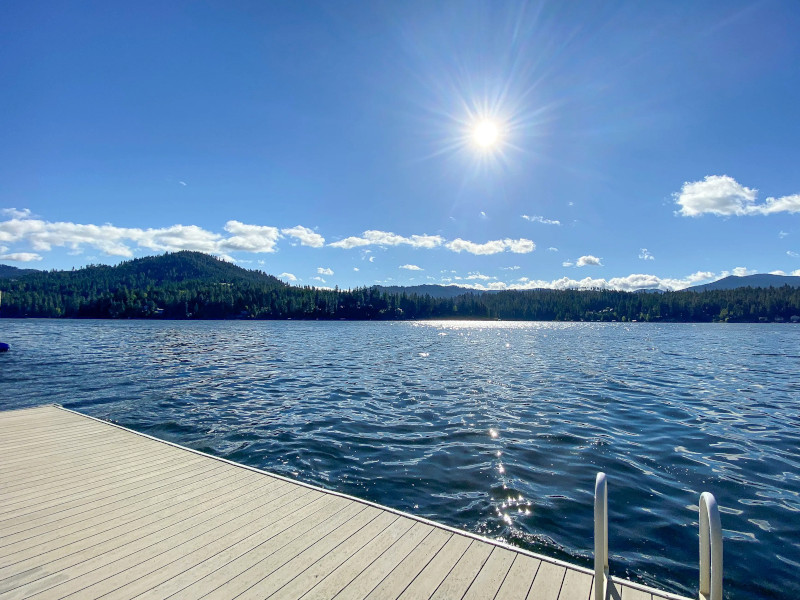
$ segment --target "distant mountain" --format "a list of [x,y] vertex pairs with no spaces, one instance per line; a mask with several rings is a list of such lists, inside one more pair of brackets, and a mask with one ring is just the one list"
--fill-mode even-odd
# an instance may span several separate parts
[[427,295],[433,298],[452,298],[466,294],[474,294],[479,295],[485,293],[484,291],[460,286],[450,286],[431,284],[426,285],[406,286],[375,286],[381,291],[390,294],[402,294],[423,296]]
[[793,287],[800,287],[800,276],[787,276],[767,274],[757,274],[745,276],[728,276],[712,283],[689,287],[687,291],[729,290],[746,287],[757,288],[781,287],[787,285]]
[[22,276],[28,281],[47,284],[67,284],[91,282],[91,286],[114,291],[123,286],[133,289],[170,283],[174,284],[189,281],[201,281],[205,283],[256,283],[265,284],[269,287],[285,287],[286,284],[273,276],[259,271],[247,270],[207,254],[189,251],[180,251],[156,256],[150,256],[123,262],[115,266],[99,265],[92,265],[79,269],[64,271],[30,271]]
[[12,266],[8,265],[0,264],[0,279],[7,279],[19,277],[27,274],[40,272],[34,269],[22,269]]

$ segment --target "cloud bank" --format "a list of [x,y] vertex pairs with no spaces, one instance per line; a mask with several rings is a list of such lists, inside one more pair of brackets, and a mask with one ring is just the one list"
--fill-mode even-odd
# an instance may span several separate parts
[[738,216],[767,215],[785,212],[790,213],[800,213],[800,193],[778,198],[768,197],[763,204],[757,204],[757,190],[742,185],[727,175],[717,176],[706,176],[703,181],[684,182],[681,191],[673,194],[676,204],[681,208],[675,213],[682,216],[697,217],[707,214],[719,216]]
[[328,245],[332,247],[346,249],[373,245],[380,246],[392,246],[407,245],[416,248],[420,248],[431,249],[442,245],[445,239],[440,236],[420,235],[413,235],[409,237],[401,236],[393,233],[376,230],[370,230],[363,232],[361,237],[354,236],[348,237]]
[[[87,248],[96,249],[110,256],[132,258],[136,252],[146,250],[159,252],[189,250],[213,254],[233,262],[231,254],[236,252],[259,253],[277,253],[279,241],[289,238],[294,244],[318,249],[326,246],[325,238],[310,228],[300,225],[287,228],[243,223],[236,220],[226,221],[223,235],[194,225],[175,225],[168,227],[147,229],[119,227],[109,224],[100,225],[65,222],[51,222],[36,218],[26,209],[7,208],[0,211],[8,220],[0,221],[0,244],[27,244],[33,252],[15,252],[5,255],[7,260],[41,260],[41,252],[47,252],[56,247],[63,247],[76,254]],[[457,253],[465,252],[475,255],[489,255],[505,252],[524,254],[532,252],[537,248],[533,241],[525,238],[495,240],[479,243],[459,238],[448,242],[440,235],[418,235],[404,236],[380,230],[367,230],[360,236],[352,236],[326,245],[333,248],[350,249],[371,246],[385,247],[406,246],[418,249],[433,249],[442,247]]]
[[444,245],[447,249],[459,253],[463,251],[475,255],[489,255],[501,253],[507,250],[519,254],[523,254],[533,252],[536,246],[532,240],[522,238],[515,240],[511,239],[495,240],[480,244],[458,238]]
[[41,260],[40,252],[47,252],[56,247],[66,248],[75,253],[80,253],[86,248],[93,248],[111,256],[132,258],[136,250],[167,251],[192,250],[216,255],[231,261],[231,252],[272,253],[277,251],[278,241],[285,237],[297,239],[302,245],[317,247],[324,245],[324,238],[302,226],[280,230],[276,227],[247,224],[234,220],[228,221],[224,227],[225,235],[212,232],[194,225],[175,225],[168,227],[147,229],[119,227],[110,224],[100,225],[65,222],[51,222],[32,217],[27,209],[3,209],[2,214],[11,218],[0,223],[0,243],[27,243],[36,253],[13,253],[17,258],[7,255],[6,260]]
[[[715,278],[714,272],[699,271],[683,278],[662,278],[649,274],[633,274],[622,277],[616,277],[608,279],[587,277],[579,280],[564,277],[554,280],[535,280],[524,277],[519,278],[515,283],[507,283],[500,281],[495,281],[485,284],[475,283],[469,286],[475,289],[484,290],[507,290],[554,289],[560,290],[573,289],[602,289],[626,291],[634,291],[648,289],[656,289],[664,291],[670,291],[682,289]],[[717,279],[732,273],[725,270]],[[732,270],[741,272],[743,267]]]

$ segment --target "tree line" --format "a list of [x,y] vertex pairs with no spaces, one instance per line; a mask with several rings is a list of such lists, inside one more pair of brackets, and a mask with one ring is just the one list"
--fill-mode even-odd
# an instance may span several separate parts
[[181,252],[129,261],[116,267],[92,266],[77,270],[30,273],[0,280],[0,317],[201,319],[321,319],[382,320],[422,319],[489,319],[567,321],[740,322],[789,321],[800,316],[800,288],[790,287],[651,293],[639,293],[605,290],[551,290],[501,291],[489,294],[465,293],[449,298],[385,291],[373,286],[348,290],[290,286],[263,272],[246,270],[199,253]]

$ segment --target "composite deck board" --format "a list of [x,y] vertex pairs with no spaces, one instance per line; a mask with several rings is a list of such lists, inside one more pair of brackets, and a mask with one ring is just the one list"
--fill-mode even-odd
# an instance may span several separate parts
[[96,466],[102,464],[112,472],[120,468],[127,468],[132,458],[138,460],[151,455],[158,455],[158,450],[151,448],[139,448],[131,451],[122,451],[118,453],[107,453],[105,462],[100,458],[93,462],[87,461],[68,468],[63,468],[54,473],[51,469],[43,469],[39,471],[27,471],[13,478],[13,483],[4,483],[0,498],[12,496],[22,491],[35,492],[46,486],[58,485],[62,482],[79,484],[86,477],[96,472]]
[[621,600],[652,600],[653,596],[652,594],[643,590],[632,588],[630,586],[626,586],[622,585],[624,586],[619,586],[621,594]]
[[[87,598],[128,599],[257,598],[321,600],[407,599],[590,600],[594,578],[589,570],[519,550],[370,503],[303,484],[199,453],[51,405],[0,413],[0,598]],[[615,579],[612,587],[617,600],[676,600],[677,596]]]
[[515,553],[506,549],[495,547],[483,567],[477,574],[474,581],[464,596],[465,599],[474,600],[479,600],[483,598],[494,598],[502,585],[514,560]]
[[19,534],[14,538],[0,540],[0,551],[8,556],[29,548],[42,548],[54,541],[64,544],[72,543],[87,536],[119,528],[130,528],[155,516],[173,514],[169,509],[179,504],[190,505],[197,497],[224,486],[226,493],[240,493],[252,484],[245,478],[231,472],[215,479],[211,482],[204,480],[173,488],[170,492],[160,497],[148,497],[136,503],[112,510],[101,515],[91,514],[84,519],[77,519],[73,522],[57,527],[46,526],[43,530]]
[[533,581],[537,573],[542,561],[538,559],[520,554],[516,554],[513,562],[496,596],[508,600],[526,600]]

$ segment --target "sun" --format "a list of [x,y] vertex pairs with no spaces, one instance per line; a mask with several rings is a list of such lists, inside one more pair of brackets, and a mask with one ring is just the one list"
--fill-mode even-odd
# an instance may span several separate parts
[[472,141],[480,148],[488,150],[497,146],[501,138],[499,125],[495,122],[487,119],[483,119],[474,125],[472,133]]

